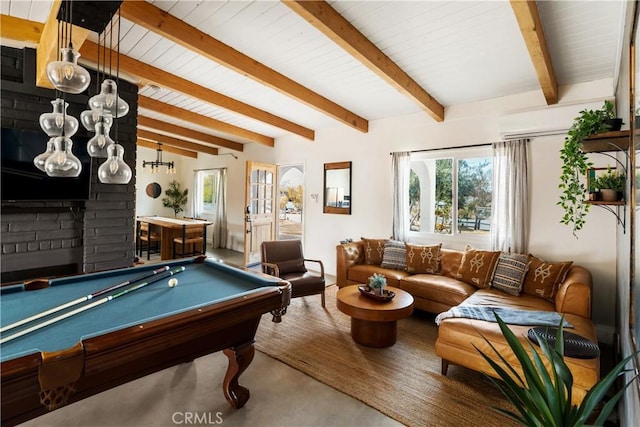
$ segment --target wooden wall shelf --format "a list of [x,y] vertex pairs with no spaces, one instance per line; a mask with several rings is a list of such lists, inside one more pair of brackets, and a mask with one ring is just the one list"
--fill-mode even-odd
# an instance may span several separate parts
[[[624,200],[612,202],[601,201],[597,201],[585,200],[584,203],[597,206],[606,210],[613,214],[616,218],[618,223],[622,226],[623,233],[627,232],[626,231],[626,201]],[[621,205],[623,210],[622,215],[621,216],[619,210]]]
[[604,205],[619,206],[623,206],[627,204],[624,200],[611,202],[605,201],[597,201],[587,200],[583,202],[587,204],[598,205]]
[[583,140],[583,151],[587,153],[595,152],[622,151],[626,151],[629,146],[629,130],[623,130],[621,131],[609,132],[591,135]]

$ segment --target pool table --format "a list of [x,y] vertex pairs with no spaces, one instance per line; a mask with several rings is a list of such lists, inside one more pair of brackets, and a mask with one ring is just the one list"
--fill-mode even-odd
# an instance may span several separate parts
[[[186,270],[173,276],[179,281],[176,287],[170,287],[166,278],[45,327],[3,343],[0,348],[2,426],[15,425],[60,407],[154,372],[221,350],[230,360],[223,384],[223,393],[232,407],[241,408],[249,398],[249,390],[239,385],[238,378],[253,360],[255,334],[263,314],[272,313],[274,321],[279,321],[290,301],[290,284],[277,278],[201,256],[194,258],[116,270],[11,285],[0,288],[0,324],[4,327],[75,299],[147,274],[165,265],[173,269],[183,265]],[[32,325],[27,324],[2,333],[2,339]]]

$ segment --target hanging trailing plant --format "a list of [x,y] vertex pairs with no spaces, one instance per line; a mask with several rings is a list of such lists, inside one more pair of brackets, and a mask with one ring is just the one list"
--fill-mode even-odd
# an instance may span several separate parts
[[560,157],[562,161],[562,170],[559,187],[563,191],[557,204],[563,208],[564,214],[560,222],[573,227],[573,235],[577,238],[576,232],[583,228],[586,215],[589,211],[590,205],[585,203],[587,189],[583,180],[587,171],[593,164],[583,150],[583,139],[593,134],[609,131],[610,127],[606,120],[613,118],[613,104],[609,101],[604,101],[603,109],[593,110],[582,110],[575,119],[565,138],[564,144],[560,152]]

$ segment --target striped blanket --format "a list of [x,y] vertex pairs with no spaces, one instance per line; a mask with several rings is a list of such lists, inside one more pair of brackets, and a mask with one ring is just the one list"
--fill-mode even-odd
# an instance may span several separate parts
[[435,321],[438,326],[441,321],[447,318],[458,317],[487,321],[492,322],[497,322],[496,315],[497,315],[508,324],[517,325],[548,326],[558,326],[562,320],[564,321],[563,327],[574,328],[571,323],[562,319],[561,315],[556,312],[546,311],[520,310],[499,307],[477,306],[457,306],[452,308],[445,312],[438,314]]

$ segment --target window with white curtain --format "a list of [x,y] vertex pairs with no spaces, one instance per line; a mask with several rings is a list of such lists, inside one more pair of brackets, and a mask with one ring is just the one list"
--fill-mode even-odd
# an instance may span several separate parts
[[462,240],[466,243],[488,245],[491,221],[493,164],[491,146],[441,151],[417,152],[411,154],[410,169],[409,198],[410,211],[409,220],[409,237],[413,240]]
[[213,215],[216,210],[216,203],[218,190],[220,179],[220,170],[216,169],[209,170],[201,170],[196,172],[195,195],[194,199],[195,203],[195,213],[197,217],[203,214]]

